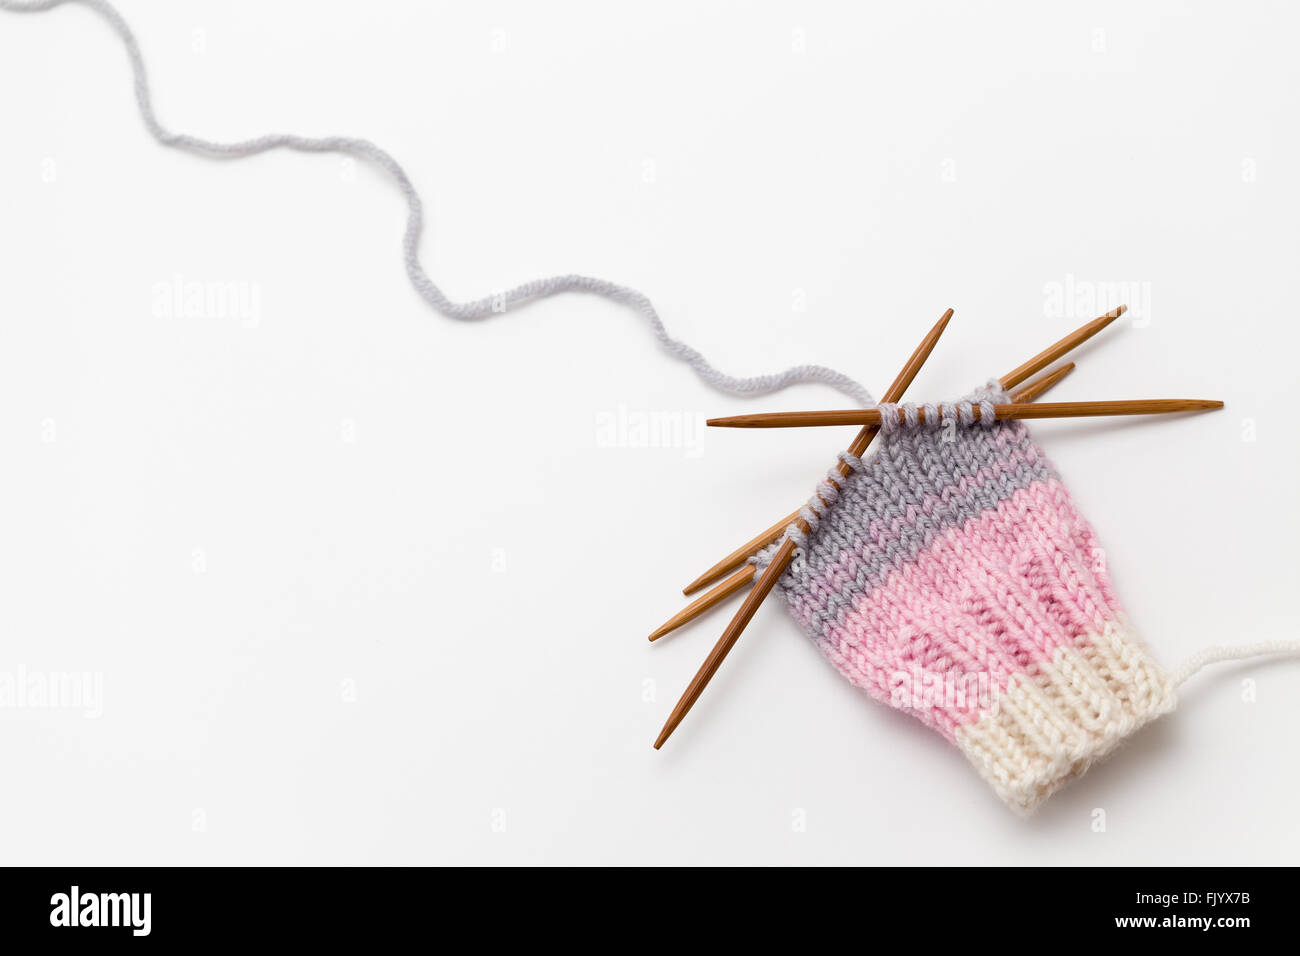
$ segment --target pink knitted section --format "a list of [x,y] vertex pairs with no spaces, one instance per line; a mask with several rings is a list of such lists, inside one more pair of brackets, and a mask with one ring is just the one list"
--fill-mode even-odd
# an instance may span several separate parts
[[981,487],[998,481],[1022,465],[1037,460],[1031,445],[1029,450],[1009,449],[1004,457],[997,458],[971,475],[960,477],[937,493],[926,494],[900,514],[889,518],[873,518],[867,522],[858,547],[844,549],[819,572],[825,588],[833,590],[844,587],[856,578],[865,565],[867,552],[886,549],[906,531],[915,526],[919,520],[934,517],[936,513]]
[[[1057,480],[1033,483],[961,527],[943,532],[912,561],[889,573],[884,585],[858,598],[841,622],[830,627],[821,648],[844,675],[882,701],[927,705],[904,707],[951,739],[958,725],[975,721],[1006,688],[1010,677],[1051,659],[1058,648],[1076,645],[1122,620],[1093,530],[1076,510],[1065,487]],[[917,699],[918,680],[931,691]]]

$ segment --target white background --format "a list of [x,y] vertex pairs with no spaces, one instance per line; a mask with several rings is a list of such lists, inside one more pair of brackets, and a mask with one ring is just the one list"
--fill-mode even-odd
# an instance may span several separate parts
[[[1008,812],[955,749],[923,726],[870,700],[834,673],[774,600],[762,609],[700,703],[661,753],[649,744],[729,615],[721,612],[651,647],[644,635],[680,607],[684,582],[804,499],[853,430],[687,433],[651,449],[616,422],[847,404],[821,386],[747,402],[714,393],[658,350],[636,315],[606,301],[565,296],[474,326],[443,319],[414,294],[401,267],[402,198],[382,175],[326,154],[215,162],[160,148],[140,126],[122,45],[86,8],[36,16],[0,15],[0,447],[0,672],[101,674],[102,717],[74,708],[0,708],[5,862],[62,864],[291,862],[524,863],[1297,863],[1300,663],[1281,660],[1215,667],[1186,684],[1179,708],[1025,821]],[[1122,599],[1157,657],[1171,670],[1204,645],[1294,637],[1298,631],[1294,280],[1298,239],[1297,8],[1281,3],[896,4],[256,2],[121,2],[141,41],[165,124],[214,139],[281,131],[369,136],[404,162],[428,206],[423,262],[453,298],[479,296],[538,275],[576,271],[630,283],[653,297],[670,329],[735,375],[811,361],[839,366],[879,392],[946,306],[957,315],[910,396],[940,400],[1001,373],[1124,297],[1136,311],[1078,354],[1079,368],[1051,398],[1222,397],[1225,411],[1182,419],[1044,423],[1034,429],[1099,531]],[[169,314],[173,284],[243,291],[245,314]]]

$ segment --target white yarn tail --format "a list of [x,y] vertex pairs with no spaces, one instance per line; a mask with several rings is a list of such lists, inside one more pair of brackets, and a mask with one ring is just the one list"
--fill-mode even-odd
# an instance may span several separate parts
[[1300,655],[1300,641],[1270,641],[1232,647],[1212,646],[1196,654],[1182,665],[1171,677],[1173,684],[1179,686],[1207,665],[1224,661],[1237,660],[1269,655]]
[[430,305],[445,316],[463,320],[480,320],[535,299],[571,292],[594,294],[629,307],[647,319],[658,342],[669,354],[689,365],[709,386],[724,392],[742,395],[767,394],[800,383],[821,383],[836,389],[864,407],[875,404],[871,393],[853,378],[831,368],[814,365],[794,366],[772,374],[750,377],[733,377],[722,372],[686,343],[670,336],[649,298],[640,291],[602,279],[578,275],[562,275],[526,282],[499,294],[464,302],[452,301],[433,283],[419,261],[418,248],[423,226],[422,201],[403,168],[390,154],[368,140],[349,137],[306,137],[284,134],[271,134],[241,141],[224,143],[169,131],[157,120],[145,66],[135,35],[117,9],[106,0],[0,0],[0,11],[41,12],[75,1],[91,8],[104,18],[123,41],[133,70],[135,93],[140,113],[148,131],[161,144],[208,157],[239,158],[279,148],[308,152],[331,152],[355,156],[385,170],[403,193],[409,210],[403,244],[404,260],[410,283]]

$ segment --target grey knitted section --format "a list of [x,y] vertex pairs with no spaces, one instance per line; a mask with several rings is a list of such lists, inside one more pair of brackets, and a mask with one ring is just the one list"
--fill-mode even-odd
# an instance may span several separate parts
[[[875,536],[838,519],[816,537],[781,583],[791,591],[790,602],[810,605],[812,626],[821,632],[827,624],[838,624],[855,596],[868,594],[883,584],[890,572],[910,561],[948,529],[958,527],[1036,481],[1052,478],[1050,466],[1040,459],[964,489],[954,484],[950,494],[936,500],[930,512],[881,495],[856,495],[846,501],[843,496],[835,509],[851,510],[887,523]],[[822,594],[802,592],[800,581],[847,566],[854,570],[852,581],[845,581],[842,589]],[[857,559],[850,564],[845,561],[846,553]]]
[[488,318],[530,301],[570,292],[596,295],[628,307],[646,320],[657,342],[669,354],[690,366],[702,380],[719,391],[740,395],[762,395],[803,383],[820,383],[836,389],[864,407],[875,403],[869,391],[853,379],[834,369],[817,365],[798,365],[767,375],[736,377],[723,373],[685,342],[671,337],[648,296],[636,289],[599,278],[573,274],[536,279],[492,295],[468,301],[454,302],[430,279],[419,259],[419,244],[423,228],[423,203],[405,170],[389,153],[366,139],[339,136],[307,137],[289,134],[270,134],[232,142],[221,142],[169,131],[156,117],[145,64],[135,35],[117,9],[105,0],[0,0],[0,10],[15,12],[43,12],[71,2],[89,7],[101,16],[123,41],[133,73],[136,102],[147,131],[161,144],[203,156],[227,159],[245,157],[276,149],[351,155],[383,170],[401,191],[409,211],[402,245],[404,265],[411,285],[430,306],[451,319],[474,320]]
[[[1048,481],[1058,476],[1020,422],[974,423],[957,405],[939,406],[930,423],[891,429],[877,438],[874,455],[843,480],[829,505],[813,499],[821,513],[778,584],[795,614],[814,638],[839,625],[850,608],[885,583],[891,573],[914,559],[939,536],[992,509],[1035,481]],[[1005,392],[984,389],[971,397],[979,404],[1007,401]],[[769,562],[779,542],[754,559],[761,569]]]

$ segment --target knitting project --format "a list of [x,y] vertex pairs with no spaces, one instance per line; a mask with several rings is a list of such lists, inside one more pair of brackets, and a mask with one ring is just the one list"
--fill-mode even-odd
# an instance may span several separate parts
[[[1145,723],[1175,707],[1173,684],[1133,633],[1113,591],[1102,548],[1054,469],[1020,421],[994,422],[991,406],[976,421],[972,405],[1007,402],[1007,396],[996,381],[964,402],[927,407],[926,423],[918,424],[915,406],[905,406],[906,423],[886,413],[876,456],[867,463],[842,453],[852,472],[846,480],[835,468],[821,485],[802,514],[811,531],[789,530],[799,548],[779,584],[791,613],[840,673],[874,697],[915,716],[956,744],[1012,808],[1026,813]],[[754,560],[762,567],[772,558],[776,544]]]
[[[922,427],[915,406],[904,406],[906,421],[897,423],[897,406],[886,406],[879,451],[869,466],[847,454],[840,458],[853,469],[846,480],[835,470],[801,514],[811,531],[806,535],[794,524],[785,532],[800,548],[779,585],[794,615],[842,674],[881,700],[915,715],[957,744],[1013,808],[1029,810],[1140,726],[1174,707],[1173,688],[1209,663],[1277,653],[1300,654],[1300,641],[1266,641],[1246,646],[1206,648],[1167,678],[1131,632],[1112,590],[1101,549],[1049,463],[1019,422],[994,422],[992,403],[1008,401],[999,382],[958,403],[929,407]],[[353,156],[389,175],[408,204],[402,254],[409,282],[428,304],[451,319],[478,321],[541,298],[571,292],[600,296],[625,306],[645,320],[659,345],[717,390],[752,397],[804,382],[823,383],[869,406],[871,393],[844,373],[819,365],[799,365],[766,375],[739,377],[725,374],[689,344],[670,336],[648,296],[635,289],[596,277],[568,274],[528,281],[493,296],[455,302],[433,283],[419,259],[424,205],[405,169],[380,146],[358,137],[269,134],[227,143],[172,131],[156,117],[146,66],[134,33],[110,0],[0,0],[0,11],[34,14],[77,2],[98,14],[123,43],[134,82],[135,101],[147,132],[164,146],[211,158],[232,159],[278,149]],[[778,543],[752,559],[762,567],[769,563]],[[984,403],[978,426],[972,409]]]

